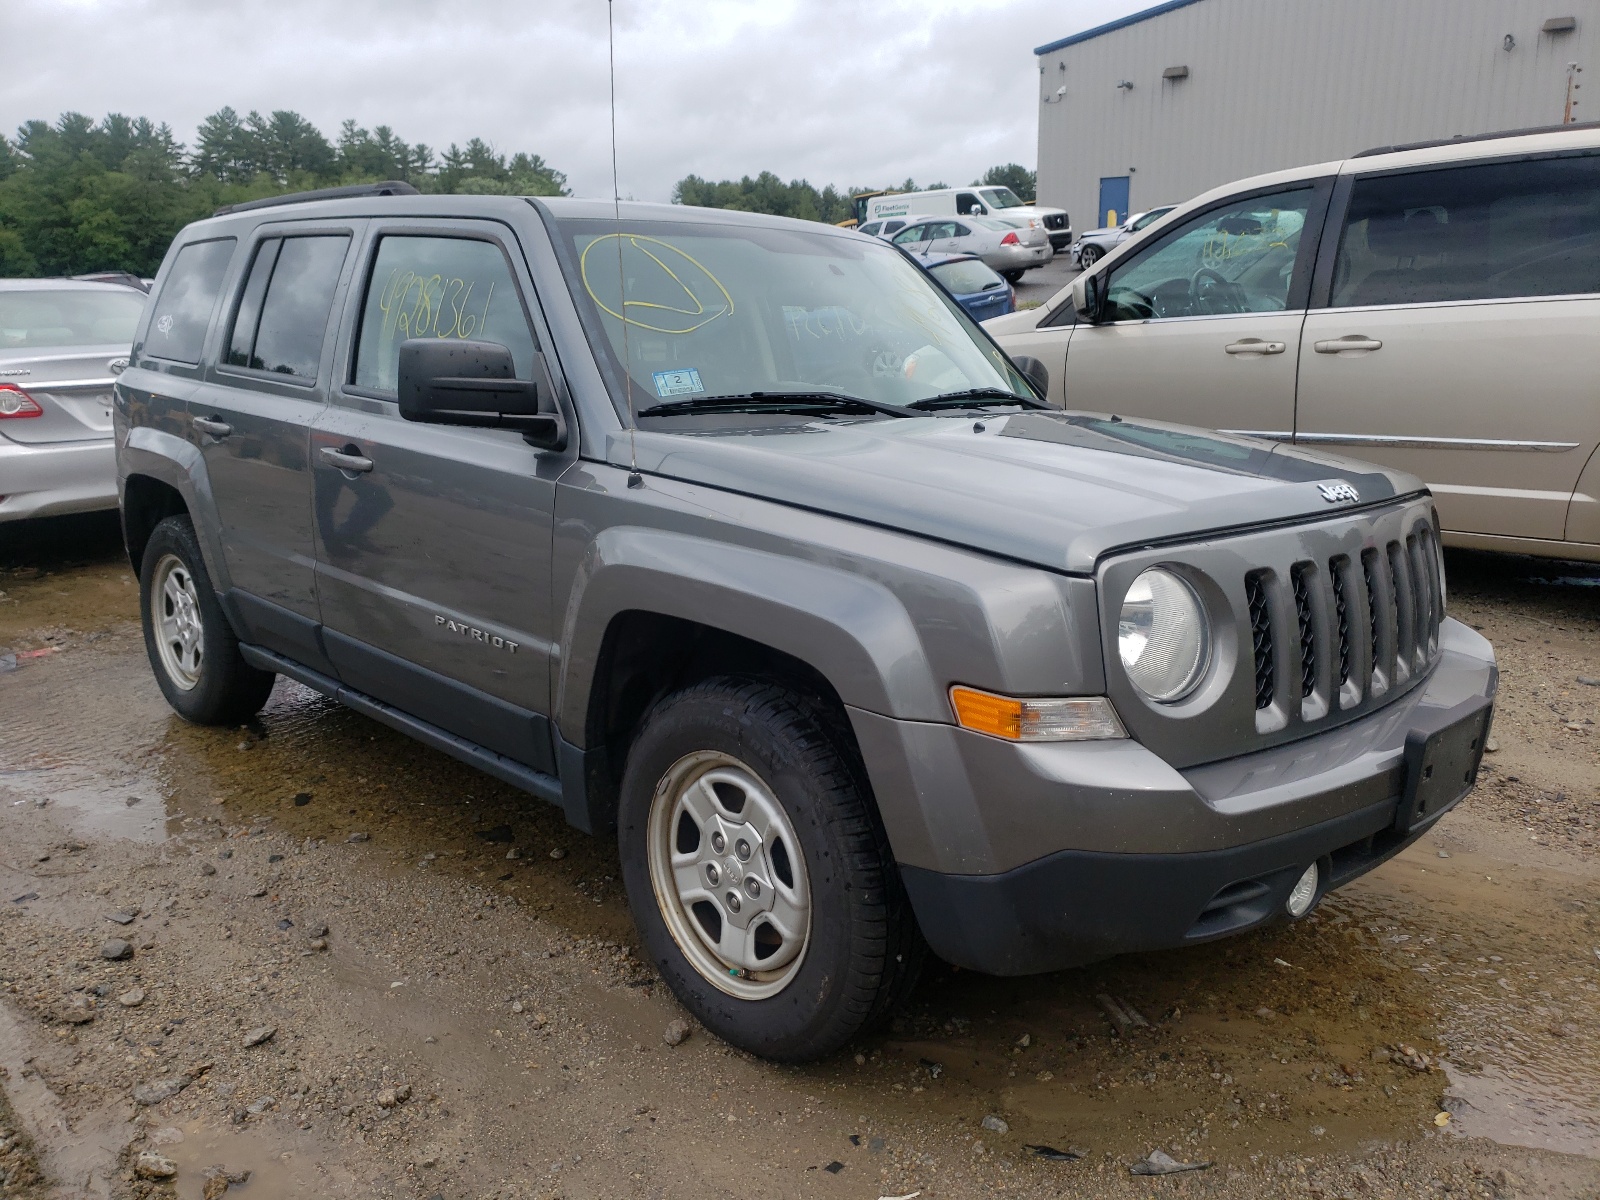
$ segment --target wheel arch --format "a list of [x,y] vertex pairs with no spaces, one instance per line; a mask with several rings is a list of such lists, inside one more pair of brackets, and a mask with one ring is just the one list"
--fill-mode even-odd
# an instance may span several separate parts
[[942,692],[935,685],[910,617],[887,587],[825,565],[677,534],[625,528],[604,532],[591,547],[576,577],[564,623],[556,711],[565,787],[580,770],[587,821],[591,828],[610,822],[627,748],[640,720],[659,696],[712,674],[754,674],[782,679],[835,713],[853,752],[859,754],[846,706],[923,720],[948,720]]

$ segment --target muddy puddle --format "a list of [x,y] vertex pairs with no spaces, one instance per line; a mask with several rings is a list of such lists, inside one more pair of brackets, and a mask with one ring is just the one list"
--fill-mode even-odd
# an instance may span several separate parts
[[[556,811],[284,680],[259,719],[238,730],[196,730],[170,715],[153,683],[136,630],[112,622],[94,643],[80,637],[0,679],[0,870],[10,930],[29,929],[39,948],[6,969],[42,997],[59,977],[107,978],[106,1015],[73,1037],[117,1029],[116,1042],[76,1067],[92,1093],[97,1061],[135,1075],[208,1067],[176,1100],[139,1116],[140,1137],[178,1164],[177,1196],[198,1196],[205,1167],[253,1172],[238,1196],[490,1194],[519,1195],[688,1195],[736,1184],[709,1160],[755,1154],[777,1195],[897,1196],[933,1179],[943,1195],[990,1194],[1003,1184],[1055,1191],[1069,1169],[1118,1179],[1151,1149],[1243,1170],[1324,1162],[1394,1144],[1519,1146],[1600,1164],[1600,876],[1593,859],[1516,837],[1469,805],[1397,860],[1326,900],[1308,921],[1221,943],[1034,978],[998,980],[934,965],[894,1024],[823,1064],[780,1069],[728,1051],[702,1034],[669,1053],[658,1032],[678,1009],[637,956],[612,844],[572,832]],[[129,981],[104,965],[78,968],[109,929],[98,915],[156,863],[170,875],[171,923],[152,899],[138,918],[152,945],[133,959],[150,1002],[119,1014],[110,998]],[[238,1027],[278,1025],[269,1057],[238,1059]],[[42,921],[76,930],[79,964],[50,947]],[[417,1099],[386,1110],[372,1098],[403,1081]],[[153,1013],[157,985],[171,979],[183,1004]],[[309,950],[305,930],[329,920],[331,947]],[[1070,1166],[1029,1152],[1036,1144],[1083,1156]]]

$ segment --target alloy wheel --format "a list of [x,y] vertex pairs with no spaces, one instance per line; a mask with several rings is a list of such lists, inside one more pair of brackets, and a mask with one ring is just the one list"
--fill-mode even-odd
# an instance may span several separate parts
[[701,751],[681,757],[659,780],[652,799],[647,832],[649,870],[655,896],[672,937],[697,973],[722,991],[739,999],[758,1000],[777,995],[796,975],[804,958],[811,931],[811,898],[803,853],[789,817],[769,787],[746,764],[721,752]]

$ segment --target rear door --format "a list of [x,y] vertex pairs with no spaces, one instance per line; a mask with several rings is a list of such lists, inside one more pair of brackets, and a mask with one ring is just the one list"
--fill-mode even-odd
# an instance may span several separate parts
[[313,667],[325,667],[313,632],[320,613],[315,586],[309,453],[311,423],[327,403],[332,347],[330,319],[349,276],[352,248],[363,222],[329,222],[262,225],[245,249],[244,269],[236,275],[216,362],[189,403],[193,439],[200,448],[220,522],[222,546],[235,592],[228,598],[249,639]]
[[410,338],[449,338],[496,342],[511,350],[518,378],[532,379],[535,356],[548,341],[535,332],[533,290],[521,249],[507,228],[492,221],[374,221],[362,254],[361,280],[344,315],[336,401],[319,417],[313,441],[314,503],[324,643],[342,681],[428,722],[546,773],[555,771],[548,714],[552,648],[550,566],[556,480],[572,454],[535,449],[514,431],[452,427],[404,421],[395,402],[399,345]]
[[1318,285],[1326,297],[1307,315],[1302,340],[1296,439],[1415,472],[1431,485],[1447,531],[1546,539],[1561,539],[1575,485],[1600,433],[1600,151],[1356,176],[1338,234],[1338,248]]
[[1099,324],[1079,324],[1071,337],[1065,365],[1064,396],[1067,407],[1125,414],[1286,439],[1294,428],[1296,366],[1314,248],[1331,184],[1307,182],[1222,200],[1108,266],[1107,309]]

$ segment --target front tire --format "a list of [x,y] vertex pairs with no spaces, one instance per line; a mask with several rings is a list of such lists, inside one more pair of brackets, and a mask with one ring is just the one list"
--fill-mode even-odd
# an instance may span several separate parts
[[170,706],[187,721],[204,725],[237,725],[263,708],[276,677],[249,665],[239,653],[238,642],[220,606],[205,567],[191,521],[187,516],[171,516],[161,521],[149,537],[141,563],[141,617],[147,653],[157,681]]
[[1104,251],[1092,244],[1083,246],[1079,253],[1079,264],[1082,270],[1090,269],[1104,256]]
[[629,753],[619,804],[619,846],[630,904],[648,953],[679,1000],[705,1027],[739,1048],[775,1061],[804,1062],[830,1053],[882,1016],[908,991],[923,957],[922,945],[846,725],[821,705],[783,686],[761,680],[722,676],[664,697],[649,713]]

